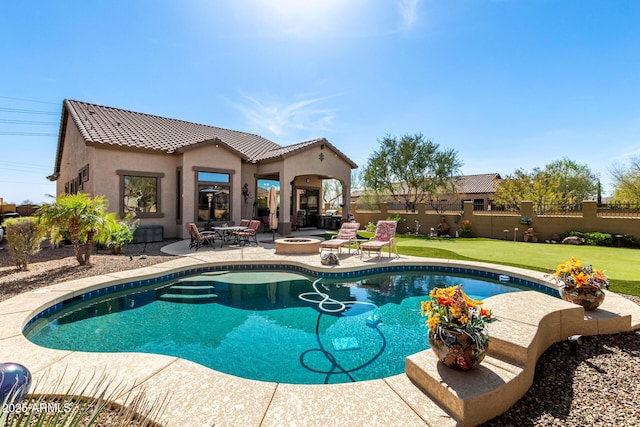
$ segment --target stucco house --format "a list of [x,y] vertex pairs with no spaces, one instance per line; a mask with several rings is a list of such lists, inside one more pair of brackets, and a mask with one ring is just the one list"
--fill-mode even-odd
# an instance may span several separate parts
[[48,178],[56,183],[57,194],[83,192],[93,196],[102,195],[109,201],[109,211],[120,213],[135,212],[142,226],[162,227],[164,237],[188,238],[185,223],[239,223],[240,219],[257,217],[261,184],[276,185],[279,190],[279,234],[288,234],[291,230],[291,220],[302,212],[313,225],[314,216],[321,212],[322,180],[338,179],[343,187],[345,214],[348,215],[351,170],[358,166],[324,137],[287,146],[282,146],[258,135],[72,100],[64,100],[54,171]]
[[[463,210],[463,201],[473,201],[474,210],[484,211],[493,203],[493,199],[498,185],[502,178],[499,173],[489,173],[485,174],[480,174],[455,176],[451,180],[452,184],[455,189],[455,193],[446,193],[440,194],[438,200],[432,200],[425,204],[426,209],[430,210],[440,206],[450,209],[454,207],[458,210]],[[361,190],[354,190],[351,194],[351,202],[357,205],[359,199],[365,193]],[[391,197],[382,197],[382,201],[391,202]]]

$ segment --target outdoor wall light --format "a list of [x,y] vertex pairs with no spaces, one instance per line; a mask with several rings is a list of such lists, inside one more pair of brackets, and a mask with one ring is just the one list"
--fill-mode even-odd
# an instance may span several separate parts
[[583,342],[582,335],[573,335],[568,337],[568,341],[570,346],[570,353],[573,357],[577,355],[577,349],[578,345],[582,345]]
[[305,183],[310,183],[310,179],[308,178],[307,177],[305,181],[307,182]]

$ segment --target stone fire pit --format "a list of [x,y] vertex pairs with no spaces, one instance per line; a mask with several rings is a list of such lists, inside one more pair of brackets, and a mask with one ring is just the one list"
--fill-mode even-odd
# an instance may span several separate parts
[[318,253],[319,251],[320,240],[311,238],[297,237],[292,237],[288,238],[283,238],[275,240],[275,254],[311,254]]

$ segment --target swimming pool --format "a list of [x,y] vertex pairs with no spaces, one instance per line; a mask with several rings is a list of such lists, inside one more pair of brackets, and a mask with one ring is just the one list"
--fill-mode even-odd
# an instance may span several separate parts
[[410,271],[377,273],[348,278],[314,277],[292,271],[203,271],[188,276],[172,277],[130,290],[115,291],[85,299],[71,300],[33,320],[23,333],[33,342],[46,347],[78,351],[159,353],[184,358],[222,372],[245,378],[284,383],[303,384],[335,383],[383,378],[404,372],[406,356],[428,348],[423,320],[419,314],[420,303],[434,286],[462,284],[469,295],[478,298],[524,289],[494,280],[458,274]]

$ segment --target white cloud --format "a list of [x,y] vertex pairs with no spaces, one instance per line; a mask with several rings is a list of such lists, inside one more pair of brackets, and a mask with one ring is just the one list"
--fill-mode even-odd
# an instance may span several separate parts
[[401,31],[409,31],[416,25],[417,19],[418,6],[419,0],[399,0],[398,5],[399,10],[401,19],[400,27],[399,27]]
[[321,97],[302,99],[294,102],[284,103],[271,100],[263,101],[253,96],[240,92],[243,102],[233,101],[234,106],[244,115],[251,127],[256,129],[260,132],[267,132],[279,137],[301,133],[325,131],[331,131],[335,114],[330,108],[324,108],[320,105],[329,97]]

